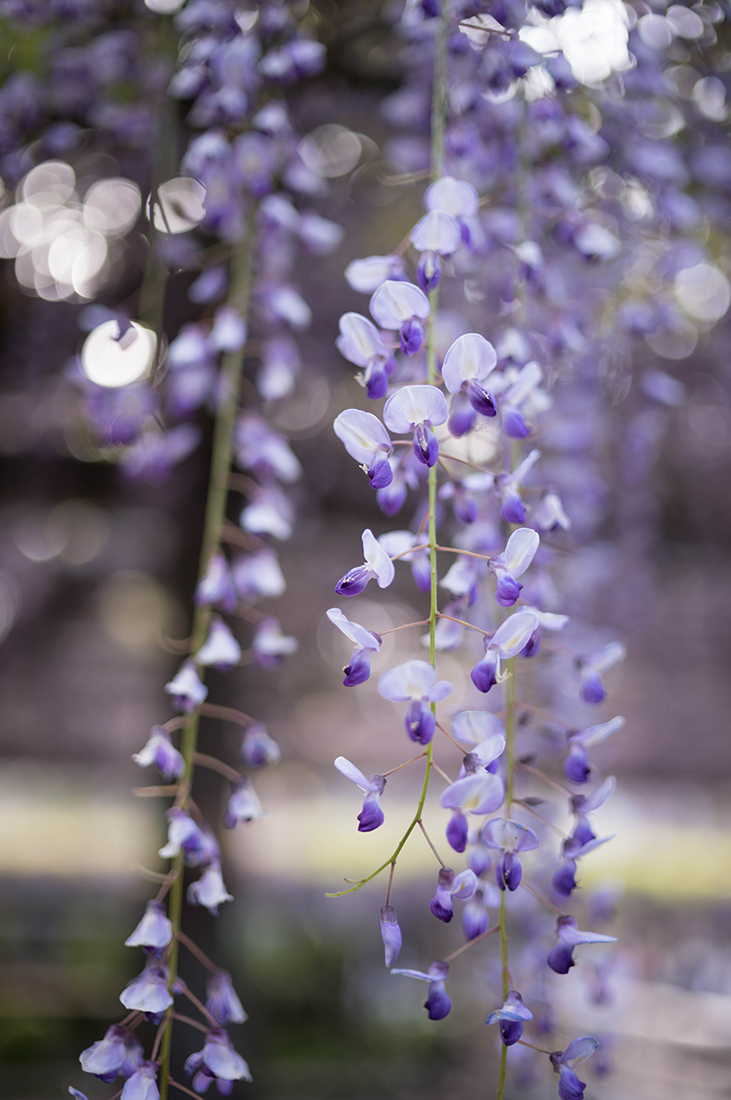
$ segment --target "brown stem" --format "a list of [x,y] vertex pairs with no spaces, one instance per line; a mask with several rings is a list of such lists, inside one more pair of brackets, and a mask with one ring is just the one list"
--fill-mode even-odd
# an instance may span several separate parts
[[474,630],[480,633],[484,636],[490,636],[492,632],[483,630],[475,625],[454,617],[445,614],[440,612],[437,612],[438,617],[452,621],[470,629]]
[[241,773],[232,767],[214,757],[196,751],[193,755],[193,760],[196,765],[202,766],[214,771],[222,775],[229,780],[236,780],[241,778]]
[[160,902],[164,899],[173,883],[178,876],[178,870],[173,869],[165,876],[155,900]]
[[573,797],[573,792],[568,788],[559,783],[540,770],[535,768],[531,765],[526,764],[518,761],[515,766],[519,769],[535,776],[556,790],[570,798]]
[[204,702],[198,708],[200,715],[233,722],[245,727],[251,725],[255,720],[250,716],[236,709],[221,705]]
[[423,834],[426,841],[442,868],[447,867],[439,855],[434,845],[428,835],[420,817],[417,822]]
[[435,769],[450,786],[452,782],[450,778],[436,763],[432,758],[431,763],[431,767]]
[[383,636],[404,629],[418,626],[429,625],[430,620],[424,620],[406,624],[380,632],[381,636]]
[[220,1026],[218,1022],[212,1015],[201,1001],[190,991],[185,983],[178,977],[177,981],[180,986],[183,993],[195,1006],[207,1020],[211,1023],[214,1028],[218,1028]]
[[174,797],[178,792],[178,784],[172,785],[152,786],[133,788],[132,793],[137,797]]
[[219,969],[197,945],[180,929],[176,934],[178,940],[212,973],[217,973]]
[[382,774],[383,779],[384,778],[414,763],[423,758],[427,755],[426,750],[417,756],[402,764],[387,771]]
[[436,724],[438,729],[442,732],[455,747],[458,748],[462,755],[466,755],[465,749],[461,746],[447,730],[438,722]]
[[512,801],[519,805],[533,815],[563,840],[569,839],[567,834],[562,831],[543,815],[539,813],[536,809],[528,804],[524,801],[516,798]]
[[185,716],[180,715],[172,718],[165,722],[161,727],[164,730],[168,732],[172,732],[184,726],[187,720]]
[[193,1100],[200,1100],[200,1096],[185,1086],[179,1083],[171,1077],[169,1075],[167,1080],[169,1085],[175,1088],[193,1098]]
[[566,914],[532,887],[523,879],[520,884],[522,886],[526,889],[537,899],[560,916],[565,916]]
[[518,1039],[518,1043],[528,1047],[539,1052],[546,1054],[550,1056],[552,1052],[546,1050],[528,1042],[522,1039]]
[[183,1022],[204,1033],[207,1034],[210,1029],[191,1018],[182,1014],[176,1013],[172,1013],[172,1018],[178,1021]]
[[573,724],[539,707],[532,704],[523,702],[519,704],[521,708],[547,720],[555,722],[568,728],[573,728]]
[[450,962],[460,954],[480,941],[496,933],[500,930],[500,924],[497,924],[464,944],[441,961]]

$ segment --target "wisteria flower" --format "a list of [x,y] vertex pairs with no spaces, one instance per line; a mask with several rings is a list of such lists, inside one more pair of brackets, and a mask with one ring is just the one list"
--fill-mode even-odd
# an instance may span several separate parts
[[[428,594],[431,586],[431,567],[428,547],[423,545],[423,540],[417,540],[415,535],[409,531],[392,531],[381,535],[378,541],[391,558],[411,565],[411,572],[414,580],[420,590]],[[420,548],[412,550],[413,546]]]
[[266,816],[262,808],[258,797],[247,777],[241,775],[240,779],[231,780],[231,791],[224,816],[223,822],[225,828],[232,829],[240,822],[249,822]]
[[369,832],[378,828],[384,822],[384,815],[380,805],[380,798],[385,788],[386,780],[382,775],[374,774],[369,779],[354,765],[344,757],[340,756],[334,761],[334,766],[347,778],[359,787],[365,796],[362,810],[357,819],[359,822],[358,831]]
[[495,417],[496,411],[494,399],[483,384],[497,364],[497,355],[493,346],[481,334],[469,333],[459,337],[448,349],[442,365],[442,374],[447,390],[452,394],[464,393],[468,399],[473,411],[487,417]]
[[130,1078],[126,1082],[121,1094],[122,1100],[159,1100],[159,1091],[157,1083],[157,1077],[159,1069],[158,1063],[153,1061],[144,1061]]
[[355,686],[368,680],[371,670],[370,665],[371,653],[380,651],[382,640],[380,636],[356,623],[350,621],[339,608],[331,608],[326,613],[329,620],[350,640],[355,643],[356,647],[349,664],[344,668],[345,678],[343,682],[345,686]]
[[188,886],[187,895],[188,902],[193,905],[205,906],[212,915],[217,916],[219,906],[224,902],[233,900],[233,896],[228,893],[223,882],[220,865],[216,862],[208,866],[198,880],[193,882]]
[[490,562],[490,572],[497,578],[496,597],[497,604],[507,607],[515,604],[523,587],[517,580],[529,567],[540,545],[540,537],[535,530],[528,528],[519,528],[510,535],[504,551]]
[[248,1018],[232,985],[230,974],[223,970],[216,970],[208,975],[206,988],[207,994],[206,1007],[209,1012],[220,1025],[224,1026],[230,1023],[244,1023]]
[[281,756],[281,750],[276,741],[270,736],[262,723],[254,723],[246,729],[242,740],[241,751],[241,758],[248,767],[258,768],[279,763]]
[[607,694],[602,679],[602,675],[614,667],[626,657],[626,648],[622,643],[614,642],[609,644],[592,656],[581,660],[579,664],[580,678],[579,694],[584,701],[591,704],[597,704],[603,701]]
[[586,796],[579,794],[573,795],[570,800],[571,810],[576,818],[576,824],[572,836],[583,845],[594,839],[595,835],[588,819],[588,814],[594,812],[607,802],[616,789],[616,780],[614,776],[610,776],[590,794]]
[[555,892],[562,897],[569,897],[577,885],[576,880],[577,862],[594,850],[613,839],[613,835],[600,838],[593,838],[583,843],[574,837],[569,838],[562,843],[562,864],[552,878],[552,886]]
[[582,731],[568,731],[567,736],[569,750],[568,755],[564,763],[564,773],[569,780],[578,783],[586,782],[591,771],[587,749],[600,743],[625,726],[625,717],[617,716],[611,720],[602,724],[590,727]]
[[532,520],[540,531],[553,532],[560,528],[567,531],[571,529],[571,521],[564,509],[560,497],[556,492],[549,490],[542,498],[532,514]]
[[387,400],[383,410],[384,422],[389,429],[398,434],[413,432],[413,452],[418,461],[429,467],[435,466],[439,451],[437,439],[431,427],[445,423],[448,417],[448,410],[445,398],[438,388],[428,385],[405,386],[391,395]]
[[471,710],[458,713],[451,721],[451,731],[456,740],[469,752],[485,743],[490,747],[488,751],[492,754],[491,759],[496,760],[504,749],[505,743],[505,730],[503,724],[495,715],[488,711],[478,711]]
[[110,1083],[119,1075],[130,1077],[140,1066],[144,1058],[142,1045],[134,1034],[130,1032],[123,1025],[115,1024],[108,1029],[103,1039],[94,1043],[80,1054],[79,1059],[83,1071],[96,1076],[106,1083]]
[[543,611],[533,606],[527,606],[523,609],[532,613],[536,616],[538,623],[526,645],[521,651],[521,657],[530,658],[536,656],[540,649],[542,628],[554,631],[562,630],[569,622],[569,616],[556,613]]
[[164,691],[170,695],[173,707],[186,713],[191,713],[198,708],[208,695],[208,688],[202,683],[193,660],[185,660],[172,680],[164,686]]
[[480,692],[486,693],[497,683],[501,682],[501,660],[507,660],[519,653],[525,646],[540,623],[535,613],[527,609],[521,608],[506,619],[495,632],[491,638],[485,638],[485,655],[471,671],[471,680]]
[[294,511],[290,499],[276,486],[270,485],[253,492],[251,502],[242,510],[239,520],[242,529],[260,537],[269,535],[281,541],[289,539],[292,535]]
[[168,840],[166,845],[158,851],[159,856],[163,859],[175,859],[182,851],[187,865],[196,865],[205,860],[208,854],[208,845],[202,831],[190,815],[180,807],[173,807],[165,813],[168,820]]
[[431,741],[436,727],[436,719],[428,704],[442,700],[453,691],[453,685],[447,681],[437,681],[435,668],[424,661],[412,660],[384,672],[379,681],[378,690],[383,698],[396,702],[408,702],[409,706],[405,716],[405,728],[410,739],[424,745]]
[[237,601],[237,596],[230,568],[225,557],[221,552],[217,552],[210,558],[205,571],[199,582],[194,595],[194,602],[199,605],[217,606],[229,613],[235,609]]
[[421,254],[417,267],[417,281],[422,290],[428,293],[438,287],[441,277],[441,258],[451,256],[462,245],[462,236],[460,224],[454,217],[443,211],[436,210],[428,212],[416,225],[410,235],[411,244]]
[[[489,908],[499,908],[501,894],[497,887],[491,883],[483,881],[478,877],[474,895],[465,904],[462,915],[462,924],[466,940],[471,940],[483,934],[488,927]],[[473,864],[472,869],[476,870]]]
[[359,409],[346,409],[334,421],[333,428],[335,433],[344,445],[348,454],[361,464],[368,476],[372,488],[381,489],[391,484],[393,477],[392,468],[388,460],[393,450],[393,445],[387,431],[381,422],[374,414]]
[[508,388],[503,395],[501,403],[501,409],[503,424],[503,429],[509,437],[517,439],[525,439],[530,433],[530,428],[524,418],[520,407],[526,402],[543,378],[543,370],[537,362],[529,362],[521,370],[516,380]]
[[153,1021],[158,1020],[161,1016],[173,1003],[173,998],[168,989],[169,974],[167,969],[151,958],[142,973],[124,988],[119,998],[124,1007],[144,1012],[147,1018]]
[[502,519],[509,523],[524,524],[526,517],[525,506],[520,495],[520,487],[533,466],[540,457],[541,452],[535,448],[521,461],[514,471],[498,475],[495,479],[495,488],[502,501],[501,512]]
[[406,278],[404,261],[401,257],[392,254],[388,255],[376,255],[351,261],[345,269],[345,278],[352,289],[358,292],[371,294],[387,280],[393,280],[398,281]]
[[132,759],[141,767],[148,767],[154,764],[157,768],[165,782],[180,778],[185,770],[185,764],[181,753],[173,746],[170,733],[161,726],[153,726],[148,741],[140,752],[132,755]]
[[437,888],[429,907],[433,915],[443,922],[448,923],[453,919],[453,899],[466,900],[472,897],[476,889],[477,881],[475,874],[471,869],[467,869],[456,875],[452,869],[444,867],[439,871]]
[[258,664],[264,668],[275,668],[282,662],[283,658],[297,651],[299,644],[296,638],[283,634],[279,621],[273,617],[267,617],[258,624],[251,643],[251,649],[256,655]]
[[365,559],[364,564],[351,570],[341,578],[335,588],[337,594],[345,596],[354,596],[360,594],[364,590],[371,579],[375,578],[380,588],[387,588],[392,582],[395,575],[394,565],[389,556],[375,537],[370,529],[365,529],[362,535],[363,554]]
[[274,477],[281,482],[289,484],[299,479],[302,473],[302,467],[283,436],[273,430],[262,417],[255,413],[243,413],[239,418],[236,427],[234,441],[236,460],[241,469],[250,470],[262,478]]
[[537,848],[539,843],[536,833],[528,827],[510,819],[498,818],[487,823],[483,829],[481,836],[488,848],[502,851],[496,866],[496,881],[500,889],[513,891],[517,889],[522,879],[522,866],[517,853],[528,851]]
[[[440,798],[440,806],[452,810],[452,816],[446,831],[446,837],[451,847],[458,852],[464,852],[467,845],[469,827],[466,814],[481,815],[491,813],[498,809],[502,804],[505,794],[503,781],[496,775],[485,770],[485,766],[480,762],[479,770],[458,779],[446,788]],[[498,748],[498,756],[504,749],[504,739],[502,746]]]
[[342,355],[350,362],[364,370],[362,381],[371,400],[384,397],[388,389],[388,375],[392,357],[391,351],[386,347],[376,326],[366,318],[356,312],[350,312],[341,316],[339,322],[340,334],[336,341],[336,346]]
[[490,1013],[486,1021],[488,1025],[498,1023],[502,1042],[507,1047],[513,1045],[519,1041],[522,1036],[525,1022],[532,1019],[533,1015],[524,1003],[522,997],[517,991],[511,990],[501,1008]]
[[430,982],[427,1000],[424,1005],[428,1012],[429,1019],[436,1020],[444,1019],[451,1012],[452,1003],[444,988],[449,972],[449,963],[438,960],[433,962],[426,973],[420,971],[408,969],[392,969],[391,974],[407,976],[419,980]]
[[433,183],[425,191],[424,202],[427,211],[441,211],[455,218],[458,222],[462,239],[468,246],[474,246],[484,235],[477,217],[479,206],[479,194],[469,182],[445,175]]
[[145,912],[141,920],[132,933],[125,941],[125,946],[141,946],[159,952],[163,950],[172,939],[172,926],[162,902],[152,899],[147,904]]
[[229,671],[239,663],[242,651],[240,646],[227,624],[217,618],[213,618],[210,624],[207,638],[203,646],[194,656],[197,663],[203,666],[212,666],[222,672]]
[[380,922],[381,934],[384,946],[385,966],[391,968],[397,959],[402,945],[402,936],[394,908],[387,903],[380,909]]
[[286,592],[286,583],[276,553],[268,547],[246,557],[238,558],[231,569],[236,590],[241,599],[251,603],[263,598],[277,598]]
[[429,315],[430,311],[429,301],[423,291],[413,284],[404,281],[386,280],[374,293],[370,301],[370,311],[376,322],[382,329],[399,332],[401,351],[407,355],[416,354],[422,346],[424,333],[423,322]]
[[552,1053],[550,1058],[554,1071],[560,1075],[559,1084],[559,1094],[560,1100],[582,1100],[585,1091],[586,1085],[580,1081],[574,1071],[575,1067],[588,1060],[597,1048],[599,1044],[595,1038],[586,1036],[573,1040],[565,1050]]
[[229,1095],[232,1090],[233,1082],[239,1080],[252,1081],[248,1065],[241,1056],[236,1053],[224,1028],[215,1028],[208,1033],[202,1051],[195,1053],[188,1058],[185,1064],[185,1073],[189,1076],[193,1076],[193,1087],[197,1093],[205,1093],[210,1085],[215,1080],[220,1094]]
[[567,974],[575,964],[573,953],[575,947],[583,944],[612,943],[616,942],[616,937],[590,932],[579,931],[575,918],[570,915],[564,915],[557,918],[556,925],[558,940],[556,947],[550,952],[547,961],[550,968],[558,974]]

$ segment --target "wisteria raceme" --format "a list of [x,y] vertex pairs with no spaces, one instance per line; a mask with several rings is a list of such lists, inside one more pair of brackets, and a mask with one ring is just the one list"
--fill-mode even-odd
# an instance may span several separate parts
[[[308,326],[312,310],[291,280],[298,249],[320,257],[339,245],[341,226],[299,205],[300,197],[324,193],[326,182],[299,157],[297,132],[281,89],[318,72],[325,62],[324,46],[308,37],[294,6],[268,0],[245,11],[233,2],[166,5],[173,18],[150,11],[130,31],[103,32],[98,3],[72,3],[67,33],[87,43],[55,55],[49,86],[58,112],[68,119],[63,135],[57,122],[27,151],[20,143],[41,126],[45,112],[32,106],[45,92],[36,79],[9,81],[0,94],[0,117],[23,92],[27,101],[25,118],[4,130],[2,171],[7,185],[19,184],[4,220],[16,225],[25,208],[43,210],[45,241],[67,215],[88,251],[96,248],[101,260],[90,274],[27,267],[29,258],[39,265],[38,241],[9,235],[5,254],[16,257],[16,272],[41,297],[90,300],[103,288],[102,261],[140,214],[140,189],[122,177],[93,184],[80,204],[72,161],[83,123],[91,124],[96,142],[111,128],[120,144],[149,145],[157,133],[147,205],[149,249],[135,321],[128,306],[87,305],[79,319],[86,336],[80,356],[66,368],[67,380],[81,395],[99,456],[118,463],[128,476],[160,484],[201,440],[200,413],[209,412],[214,420],[211,471],[191,634],[182,663],[163,689],[178,715],[154,727],[134,762],[158,770],[164,785],[145,792],[169,799],[167,841],[158,854],[173,865],[168,873],[147,872],[161,886],[125,943],[144,952],[144,968],[119,995],[129,1014],[80,1056],[81,1068],[108,1083],[122,1076],[124,1100],[156,1100],[184,1087],[170,1076],[177,1002],[186,997],[202,1022],[192,1021],[205,1035],[203,1049],[184,1062],[194,1092],[204,1093],[214,1081],[221,1095],[252,1075],[224,1028],[248,1018],[228,976],[182,930],[184,900],[215,915],[232,897],[224,882],[220,844],[191,797],[196,767],[209,767],[229,781],[230,789],[222,823],[225,828],[247,827],[265,814],[248,773],[279,760],[280,750],[263,725],[245,713],[210,701],[205,670],[230,672],[249,660],[271,670],[298,647],[276,619],[254,605],[283,593],[286,584],[272,542],[291,537],[295,512],[287,490],[303,472],[284,435],[270,426],[263,406],[294,394],[300,363],[294,335]],[[241,759],[246,772],[197,751],[200,718],[231,721],[242,729]],[[187,321],[171,341],[165,334],[163,306],[169,274],[187,269],[198,273],[187,294],[200,319]],[[192,995],[177,971],[180,944],[209,972],[207,1004]],[[252,329],[261,361],[247,410],[240,408],[242,373]],[[368,786],[361,828],[376,828],[384,779]],[[100,92],[126,80],[141,93],[139,103],[105,101]],[[188,146],[179,165],[171,140],[183,110]],[[230,491],[245,495],[238,526],[227,518]],[[245,649],[232,625],[243,618],[249,623],[250,639]],[[393,564],[376,546],[377,571],[393,572]],[[367,631],[360,652],[378,648],[381,641]],[[180,60],[174,71],[168,63],[180,43]],[[44,186],[60,199],[42,203]],[[147,1042],[145,1021],[157,1029]],[[193,874],[184,891],[185,868]]]
[[[576,900],[578,863],[611,839],[596,836],[589,816],[608,800],[616,780],[595,781],[591,749],[624,725],[623,717],[592,724],[589,709],[605,701],[613,683],[611,669],[626,656],[615,640],[594,651],[590,630],[573,614],[569,553],[579,554],[597,529],[601,513],[589,434],[580,423],[600,424],[602,373],[596,363],[625,362],[635,340],[661,341],[663,332],[699,330],[681,298],[661,303],[627,274],[643,248],[636,224],[678,262],[713,263],[695,241],[680,261],[682,205],[690,226],[697,208],[677,187],[688,177],[677,164],[678,152],[640,136],[646,115],[636,93],[654,79],[653,95],[672,97],[657,72],[649,29],[629,37],[636,66],[623,73],[627,96],[611,78],[580,94],[573,71],[556,49],[547,58],[527,44],[545,16],[560,16],[565,6],[408,2],[396,29],[407,66],[404,85],[386,101],[383,114],[405,130],[410,127],[432,139],[403,135],[389,143],[394,161],[432,178],[424,195],[425,214],[405,235],[412,248],[351,260],[344,274],[352,291],[369,295],[370,319],[352,311],[341,317],[337,349],[365,372],[359,376],[374,410],[345,409],[335,418],[334,432],[366,473],[389,520],[417,493],[414,531],[366,532],[370,548],[364,568],[352,571],[335,588],[343,596],[356,573],[360,592],[372,575],[383,588],[393,579],[381,549],[429,596],[429,661],[414,658],[379,673],[378,690],[385,699],[406,706],[405,734],[425,748],[415,814],[390,858],[367,877],[332,897],[358,890],[387,870],[391,871],[380,921],[388,968],[409,945],[392,902],[398,888],[398,855],[417,827],[425,836],[424,803],[435,769],[446,784],[439,803],[450,815],[445,840],[468,868],[457,873],[445,864],[439,841],[429,841],[441,867],[430,912],[449,923],[455,898],[463,898],[466,942],[427,969],[393,972],[430,982],[429,1019],[444,1019],[452,1005],[444,990],[449,964],[469,946],[495,934],[500,939],[501,1004],[486,1023],[499,1022],[502,1042],[498,1100],[505,1095],[508,1048],[522,1042],[533,1018],[518,989],[532,990],[548,973],[569,974],[577,945],[614,943],[614,936],[580,931],[565,899]],[[327,617],[360,648],[346,669],[346,686],[367,681],[381,647],[368,642],[368,624],[351,624],[337,607]],[[472,659],[472,689],[463,701],[438,679],[439,650],[469,652],[478,636],[483,654]],[[573,1068],[593,1053],[597,1040],[576,1038],[566,1050],[549,1054],[563,1100],[584,1096]],[[558,847],[550,833],[560,831],[539,805],[560,791],[558,810],[568,810],[576,821]],[[435,755],[450,751],[446,738],[465,753],[457,780],[448,781]],[[365,791],[377,788],[341,756],[334,764]],[[515,929],[539,938],[516,962]],[[510,895],[523,887],[532,897],[515,911]],[[447,343],[439,333],[443,315],[456,331]],[[650,189],[660,187],[663,214],[648,199]],[[719,16],[701,11],[698,34]],[[438,511],[437,501],[452,502],[453,521]],[[551,915],[557,915],[558,944],[551,945]],[[596,120],[586,123],[584,105],[589,95]],[[438,610],[438,591],[447,589],[451,602]],[[657,387],[664,393],[674,381],[664,374]],[[408,435],[412,449],[395,451]],[[500,910],[489,928],[488,908]]]

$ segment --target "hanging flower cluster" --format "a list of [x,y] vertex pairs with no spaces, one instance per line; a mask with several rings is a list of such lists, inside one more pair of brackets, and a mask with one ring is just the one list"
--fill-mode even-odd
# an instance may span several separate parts
[[[169,1087],[182,1088],[170,1075],[174,1020],[204,1032],[202,1050],[189,1056],[184,1066],[194,1091],[204,1094],[212,1083],[226,1096],[236,1080],[252,1080],[246,1061],[234,1050],[226,1028],[247,1019],[227,973],[216,966],[181,929],[183,899],[216,915],[232,897],[224,883],[219,842],[191,796],[196,766],[212,769],[229,782],[223,826],[230,830],[265,816],[250,774],[279,760],[281,751],[262,724],[240,710],[210,702],[205,670],[228,672],[250,662],[274,670],[298,645],[259,604],[286,591],[274,544],[292,536],[295,509],[286,490],[302,473],[285,436],[272,427],[265,413],[296,392],[300,362],[295,335],[309,325],[312,311],[291,279],[299,248],[321,256],[338,245],[343,232],[336,224],[295,204],[298,196],[322,194],[326,181],[300,159],[295,127],[279,88],[322,68],[325,48],[304,35],[290,7],[273,1],[243,13],[235,5],[192,2],[175,17],[173,25],[184,37],[180,64],[170,82],[166,110],[175,99],[187,105],[186,123],[193,130],[172,191],[159,182],[150,199],[151,251],[141,293],[157,296],[144,324],[129,320],[123,311],[94,307],[76,378],[83,387],[93,430],[128,472],[158,482],[195,447],[202,433],[195,420],[204,408],[214,416],[212,460],[200,569],[187,656],[164,689],[178,715],[155,727],[134,760],[142,767],[156,767],[165,785],[144,791],[173,801],[166,814],[169,838],[158,854],[173,863],[169,873],[157,875],[161,887],[125,944],[144,951],[144,969],[119,996],[129,1014],[81,1056],[82,1069],[109,1083],[122,1076],[124,1100],[165,1100]],[[200,271],[187,294],[201,318],[185,324],[169,345],[164,337],[162,306],[169,272],[189,266]],[[241,770],[197,750],[200,718],[220,719],[242,727]],[[180,944],[208,970],[207,1001],[201,1003],[177,974]],[[249,327],[255,330],[258,367],[248,408],[239,407]],[[157,1028],[148,1055],[136,1032],[146,1020]],[[245,498],[236,524],[226,517],[232,490]],[[193,1020],[177,1012],[179,999],[188,998],[199,1016]],[[245,622],[251,638],[244,647],[233,622]],[[189,219],[191,195],[201,198],[195,216]],[[103,371],[116,369],[114,389]],[[185,869],[193,875],[184,893]]]
[[[601,518],[603,489],[593,451],[601,435],[601,362],[616,371],[641,333],[660,339],[691,324],[683,301],[669,299],[667,281],[643,285],[638,266],[651,254],[678,255],[696,205],[677,188],[687,177],[669,145],[636,140],[651,111],[636,96],[660,59],[634,34],[636,68],[625,74],[628,96],[610,81],[587,93],[558,49],[546,57],[529,46],[531,30],[563,12],[564,4],[502,4],[475,15],[474,4],[408,2],[397,28],[409,67],[405,84],[383,106],[387,119],[409,132],[389,146],[406,171],[432,175],[424,196],[425,213],[394,253],[353,260],[344,273],[353,292],[370,295],[367,308],[341,317],[338,350],[364,373],[356,377],[382,409],[346,409],[335,418],[334,432],[367,474],[382,513],[394,518],[414,493],[416,518],[411,530],[363,533],[365,565],[351,570],[334,587],[339,596],[356,595],[373,578],[383,589],[408,562],[417,588],[429,596],[429,661],[416,657],[379,673],[378,693],[404,708],[405,732],[424,751],[408,764],[426,766],[413,818],[389,859],[339,897],[390,871],[381,923],[387,967],[393,968],[403,942],[392,900],[400,851],[416,828],[427,835],[422,813],[434,771],[442,778],[446,846],[466,858],[467,867],[455,873],[439,840],[428,840],[440,866],[430,913],[447,924],[461,900],[466,942],[425,970],[391,970],[429,983],[428,1018],[440,1021],[451,1011],[445,987],[451,961],[483,937],[499,936],[502,1004],[489,1014],[503,1041],[498,1098],[504,1095],[507,1048],[519,1043],[549,1055],[562,1100],[575,1100],[585,1092],[573,1069],[591,1056],[598,1042],[586,1036],[553,1053],[522,1039],[523,1029],[536,1017],[540,1034],[552,1031],[545,974],[568,975],[581,945],[614,943],[612,935],[583,931],[564,907],[577,889],[578,863],[612,838],[596,836],[592,816],[614,792],[614,778],[596,783],[590,750],[625,724],[620,716],[595,725],[587,709],[602,703],[625,647],[617,640],[595,649],[574,610],[568,556],[589,543]],[[336,606],[327,616],[357,647],[343,683],[352,687],[365,681],[383,640]],[[469,652],[475,637],[482,642],[470,673],[474,693],[456,700],[452,684],[437,678],[439,650]],[[367,828],[378,828],[388,817],[387,771],[368,779],[341,756],[335,765],[379,805]],[[510,895],[523,888],[533,897],[528,944],[517,965],[508,932],[528,923],[525,906],[511,913]],[[668,407],[682,399],[682,386],[655,370],[644,385],[647,396]],[[557,810],[573,818],[568,832],[557,826],[545,792],[559,795]],[[443,747],[463,753],[457,778],[446,777],[456,764],[434,759]],[[716,18],[710,10],[697,16],[699,38]],[[669,88],[655,78],[653,112]],[[682,255],[712,260],[696,241]],[[575,646],[553,638],[565,629]]]

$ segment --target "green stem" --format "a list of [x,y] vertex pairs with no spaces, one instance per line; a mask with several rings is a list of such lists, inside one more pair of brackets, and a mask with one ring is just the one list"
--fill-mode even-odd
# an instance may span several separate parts
[[497,1100],[503,1100],[504,1094],[507,1065],[507,1048],[503,1043],[501,1050],[500,1072],[498,1086]]
[[[431,179],[438,179],[443,170],[447,80],[447,22],[444,7],[444,0],[440,0],[435,46],[431,126]],[[428,470],[429,542],[431,583],[430,587],[429,644],[430,664],[435,667],[435,637],[438,609],[437,540],[436,521],[437,465]],[[329,897],[340,897],[356,891],[387,868],[395,863],[406,842],[421,818],[427,794],[432,767],[433,745],[431,740],[426,751],[427,766],[419,802],[414,816],[391,856],[370,875],[347,889],[325,895]],[[438,377],[435,318],[439,300],[438,287],[429,294],[431,311],[427,343],[427,383],[437,385]],[[436,703],[431,704],[432,713],[436,716]]]
[[[223,355],[220,376],[220,394],[214,427],[209,484],[198,578],[203,577],[211,558],[219,549],[226,510],[229,472],[232,458],[234,430],[244,358],[243,349]],[[245,236],[240,242],[232,259],[231,280],[228,302],[245,319],[248,311],[252,266],[253,212]],[[178,951],[178,934],[181,924],[184,880],[182,853],[172,864],[178,872],[170,891],[169,918],[172,924],[174,937],[168,959],[171,986],[177,975]],[[181,737],[181,751],[186,766],[181,783],[185,791],[184,804],[192,786],[200,713],[196,710],[186,718]],[[196,604],[192,625],[190,652],[194,654],[205,643],[210,619],[210,608]],[[172,1031],[172,1022],[165,1031],[161,1054],[160,1100],[166,1100],[170,1075],[170,1058]]]

